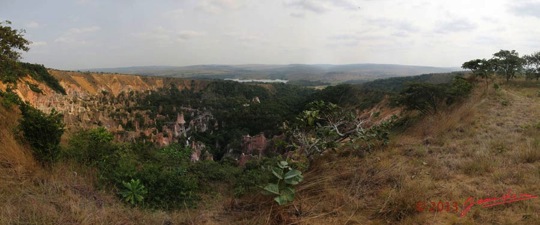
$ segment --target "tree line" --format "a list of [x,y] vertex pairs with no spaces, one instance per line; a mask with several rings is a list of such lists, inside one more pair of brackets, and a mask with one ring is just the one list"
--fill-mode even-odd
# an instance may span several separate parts
[[471,70],[472,75],[485,79],[487,83],[489,79],[494,75],[500,75],[508,81],[515,78],[519,75],[524,75],[529,80],[535,79],[538,81],[540,78],[540,52],[536,52],[532,54],[520,57],[518,52],[514,50],[501,50],[498,52],[494,53],[492,58],[488,59],[474,59],[463,63],[462,68]]

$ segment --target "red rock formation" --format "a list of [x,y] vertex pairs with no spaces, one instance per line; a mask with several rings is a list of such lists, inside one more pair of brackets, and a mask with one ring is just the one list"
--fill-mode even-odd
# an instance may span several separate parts
[[249,155],[255,155],[262,156],[265,152],[265,150],[267,146],[267,140],[263,133],[258,134],[252,137],[249,135],[243,136],[242,151],[244,154]]

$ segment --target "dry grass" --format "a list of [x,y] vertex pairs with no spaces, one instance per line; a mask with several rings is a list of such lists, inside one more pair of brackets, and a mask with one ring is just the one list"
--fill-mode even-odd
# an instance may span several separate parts
[[[9,110],[0,105],[0,128],[0,169],[5,170],[11,170],[21,176],[25,174],[30,173],[35,169],[36,165],[32,157],[31,152],[27,148],[17,141],[15,136],[14,131],[18,123],[17,122],[20,113],[17,107],[13,105]],[[2,101],[1,97],[0,101]]]
[[[516,82],[509,84],[502,84],[500,90],[478,88],[466,102],[447,111],[425,117],[404,133],[393,139],[393,143],[385,149],[369,154],[361,158],[333,156],[327,155],[325,159],[319,160],[306,175],[306,179],[299,189],[299,197],[294,203],[303,210],[299,216],[293,213],[287,214],[294,219],[287,221],[291,224],[540,224],[540,199],[534,199],[488,208],[474,206],[465,218],[459,216],[465,201],[469,196],[478,199],[500,197],[510,189],[515,193],[525,193],[540,196],[540,151],[539,146],[540,128],[538,128],[540,112],[540,97],[535,96],[538,88]],[[418,212],[415,207],[418,201],[455,202],[459,203],[459,212]],[[500,103],[506,101],[505,105]]]

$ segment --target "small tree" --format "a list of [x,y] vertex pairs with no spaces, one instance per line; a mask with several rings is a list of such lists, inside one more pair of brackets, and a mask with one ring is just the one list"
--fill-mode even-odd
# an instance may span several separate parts
[[470,61],[463,63],[462,68],[471,70],[474,76],[479,77],[485,79],[486,83],[486,85],[488,85],[490,76],[496,71],[496,64],[494,60],[492,59],[488,60],[484,59],[475,59]]
[[526,67],[525,72],[527,79],[535,79],[538,81],[540,78],[540,52],[537,52],[530,55],[525,55],[522,59],[526,62],[525,67]]
[[17,30],[10,27],[11,23],[10,21],[5,21],[0,23],[0,80],[9,83],[15,84],[20,73],[22,73],[22,69],[17,62],[20,58],[22,54],[17,50],[24,51],[29,51],[28,45],[31,43],[23,37],[24,30]]
[[407,86],[399,95],[398,104],[405,106],[409,110],[417,110],[425,114],[437,112],[438,107],[444,100],[446,96],[446,90],[442,86],[428,83],[412,83]]
[[521,72],[525,63],[523,59],[519,57],[519,54],[514,50],[508,51],[510,50],[501,50],[498,52],[493,54],[493,61],[499,74],[505,77],[507,81],[516,77],[517,74]]

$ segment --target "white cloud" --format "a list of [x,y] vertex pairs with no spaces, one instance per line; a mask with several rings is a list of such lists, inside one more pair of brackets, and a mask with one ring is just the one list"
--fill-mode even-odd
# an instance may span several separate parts
[[225,35],[234,39],[245,43],[246,42],[262,42],[266,40],[260,35],[251,33],[241,32],[230,32],[232,33],[228,33]]
[[438,33],[450,33],[457,32],[470,31],[476,29],[477,26],[473,22],[466,19],[461,18],[457,18],[455,19],[439,22],[435,30]]
[[286,3],[286,6],[302,10],[309,11],[320,14],[328,12],[332,10],[337,9],[355,10],[359,8],[355,3],[349,0],[294,0]]
[[32,21],[28,23],[25,25],[27,28],[36,28],[40,27],[40,24],[39,23],[35,21]]
[[47,42],[41,41],[34,41],[36,42],[31,42],[30,47],[35,47],[46,46],[47,44]]
[[303,13],[290,13],[289,15],[296,18],[304,18],[305,16],[305,14]]
[[133,36],[146,40],[155,41],[170,41],[171,39],[171,32],[168,30],[160,26],[151,31],[138,33],[133,34]]
[[288,6],[304,10],[310,11],[316,13],[324,13],[330,10],[329,6],[320,1],[313,1],[302,0],[298,1],[295,1],[287,3]]
[[68,31],[67,34],[75,34],[90,33],[98,31],[101,29],[99,26],[91,26],[89,27],[73,28]]
[[72,28],[65,32],[59,37],[54,40],[54,42],[68,44],[85,45],[91,43],[91,41],[85,40],[84,41],[84,36],[98,31],[102,29],[98,26],[92,26],[88,27]]
[[540,19],[540,2],[529,1],[527,2],[521,2],[515,3],[510,7],[510,11],[514,14],[518,16],[528,16],[535,17]]
[[182,41],[186,41],[194,39],[205,35],[205,33],[197,31],[191,30],[187,30],[175,31],[171,29],[167,29],[161,26],[156,28],[151,31],[138,33],[133,34],[133,36],[146,40],[159,42],[163,43],[172,42],[173,40]]
[[181,40],[188,40],[199,37],[204,35],[204,33],[190,30],[185,30],[183,31],[179,31],[177,37]]
[[244,5],[244,1],[242,0],[200,0],[197,9],[210,13],[217,13],[230,10],[234,10],[238,9]]

